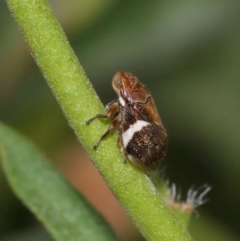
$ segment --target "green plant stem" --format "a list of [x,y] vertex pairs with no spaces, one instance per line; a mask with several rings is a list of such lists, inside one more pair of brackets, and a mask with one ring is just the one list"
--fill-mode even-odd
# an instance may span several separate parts
[[100,136],[106,128],[106,123],[99,121],[94,122],[90,126],[86,126],[85,121],[97,113],[104,112],[104,109],[92,88],[83,70],[69,45],[65,36],[57,21],[53,15],[48,4],[45,0],[7,0],[8,5],[13,15],[16,19],[29,46],[29,48],[63,110],[76,134],[84,147],[88,152],[96,166],[115,195],[129,214],[144,236],[149,240],[187,241],[192,239],[188,233],[169,210],[151,182],[149,178],[130,164],[124,165],[123,160],[117,147],[117,135],[114,134],[103,142],[95,152],[92,148],[92,146]]
[[[175,207],[174,209],[173,204],[170,196],[169,189],[172,187],[168,187],[164,181],[161,178],[160,179],[158,174],[157,176],[155,172],[151,177],[151,179],[153,182],[155,186],[160,192],[163,195],[161,195],[166,202],[172,211],[185,227],[187,227],[190,221],[191,216],[192,212],[190,211],[182,210],[181,207],[177,208]],[[177,200],[173,202],[176,204],[181,204],[179,200]]]

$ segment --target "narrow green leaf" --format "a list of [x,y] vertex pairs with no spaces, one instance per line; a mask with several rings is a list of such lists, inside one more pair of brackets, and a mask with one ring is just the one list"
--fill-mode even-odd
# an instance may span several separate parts
[[43,223],[56,240],[63,241],[69,240],[84,241],[103,240],[101,241],[112,240],[119,240],[101,215],[97,213],[83,197],[63,178],[59,172],[55,170],[52,166],[46,159],[35,147],[13,131],[0,123],[0,151],[3,169],[12,188],[18,196]]

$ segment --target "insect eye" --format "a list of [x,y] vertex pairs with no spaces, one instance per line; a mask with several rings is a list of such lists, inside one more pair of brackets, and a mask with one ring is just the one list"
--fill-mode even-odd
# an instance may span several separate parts
[[118,73],[116,74],[115,74],[112,80],[112,84],[115,91],[117,92],[121,89],[123,88],[122,80],[122,76]]

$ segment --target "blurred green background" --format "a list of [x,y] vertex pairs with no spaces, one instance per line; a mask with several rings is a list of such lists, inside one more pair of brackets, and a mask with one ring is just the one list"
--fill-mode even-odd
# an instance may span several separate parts
[[[193,215],[190,227],[190,231],[195,240],[230,241],[240,240],[240,194],[239,190],[240,178],[240,46],[240,2],[227,0],[175,1],[150,1],[70,0],[50,0],[51,5],[85,71],[104,104],[116,98],[111,86],[112,76],[119,70],[129,71],[138,77],[151,91],[169,136],[168,154],[164,164],[166,178],[181,188],[183,196],[191,186],[200,186],[206,183],[213,187],[208,197],[210,201],[198,209],[198,215]],[[73,173],[64,169],[71,169],[71,155],[79,150],[84,153],[61,111],[49,88],[29,52],[21,34],[4,1],[0,1],[0,120],[8,124],[33,141],[71,181]],[[47,233],[11,191],[1,170],[0,171],[0,240],[8,241],[19,240],[52,240]],[[135,230],[114,227],[124,240],[144,240]],[[96,182],[89,176],[89,181],[97,189]],[[78,175],[73,184],[78,187]]]

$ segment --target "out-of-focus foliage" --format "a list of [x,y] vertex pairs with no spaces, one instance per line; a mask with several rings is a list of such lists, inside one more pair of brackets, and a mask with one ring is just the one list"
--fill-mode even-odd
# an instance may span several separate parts
[[98,240],[118,241],[119,239],[105,220],[89,203],[82,195],[78,193],[46,159],[46,158],[34,145],[11,129],[4,125],[0,124],[0,141],[1,145],[0,154],[2,159],[1,165],[8,180],[10,185],[16,194],[38,218],[44,225],[52,236],[56,241],[63,240],[83,240],[87,241]]
[[[240,147],[240,70],[239,66],[240,60],[240,3],[236,1],[159,1],[76,1],[50,1],[56,15],[68,36],[69,40],[94,86],[105,104],[116,97],[111,87],[111,79],[115,72],[121,69],[132,72],[150,89],[169,135],[169,145],[167,157],[165,162],[166,170],[165,176],[181,188],[183,195],[191,185],[210,184],[213,188],[209,196],[210,201],[199,210],[200,216],[198,220],[193,222],[191,228],[193,236],[196,240],[238,240],[239,232],[240,193],[238,192],[240,180]],[[65,147],[69,141],[75,138],[54,98],[30,55],[21,35],[4,2],[0,2],[0,9],[0,116],[1,120],[11,125],[33,140],[41,149],[53,157]],[[0,180],[0,239],[13,240],[11,232],[29,232],[27,226],[34,220],[11,193],[2,174]]]

